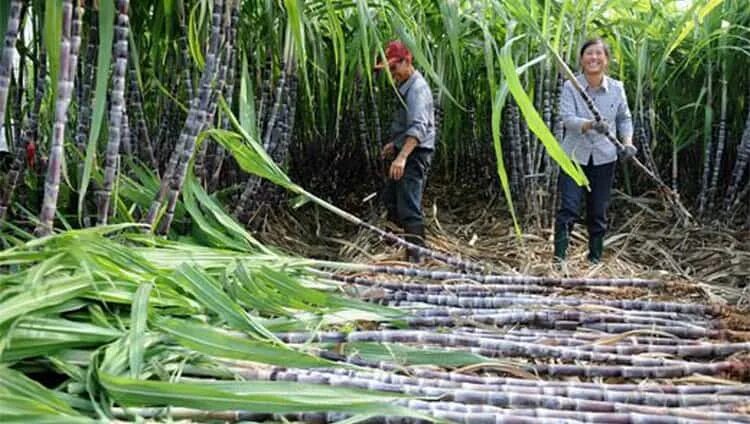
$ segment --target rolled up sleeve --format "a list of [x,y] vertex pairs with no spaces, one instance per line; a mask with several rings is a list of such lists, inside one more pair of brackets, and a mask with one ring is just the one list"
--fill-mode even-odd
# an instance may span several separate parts
[[616,117],[617,130],[619,138],[630,138],[633,134],[633,125],[631,112],[628,105],[627,96],[624,87],[620,86],[620,90],[621,98],[618,107]]
[[589,120],[578,116],[577,117],[575,99],[575,90],[570,82],[566,81],[564,84],[560,102],[560,113],[566,130],[571,133],[576,134],[581,134],[583,124]]
[[426,85],[417,89],[412,89],[407,97],[407,118],[406,122],[407,128],[403,135],[414,137],[420,144],[428,137],[430,121],[430,113],[429,109],[432,102],[431,93]]

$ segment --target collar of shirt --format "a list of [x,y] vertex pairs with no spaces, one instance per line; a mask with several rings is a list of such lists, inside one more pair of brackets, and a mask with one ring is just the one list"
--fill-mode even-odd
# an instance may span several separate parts
[[399,93],[403,96],[405,96],[410,87],[412,86],[414,82],[419,76],[419,71],[415,70],[409,78],[403,83],[399,86]]
[[[584,89],[584,90],[588,90],[590,86],[588,81],[584,74],[580,74],[582,75],[579,75],[578,79]],[[602,83],[601,83],[600,87],[597,88],[597,90],[600,88],[607,92],[609,88],[609,79],[607,75],[603,75]]]

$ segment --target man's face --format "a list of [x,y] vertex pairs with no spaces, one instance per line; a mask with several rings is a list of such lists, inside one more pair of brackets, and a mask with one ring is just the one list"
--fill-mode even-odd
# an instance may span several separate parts
[[409,76],[409,65],[407,61],[402,59],[396,62],[389,64],[389,70],[392,76],[395,80],[399,82],[403,82],[407,80]]

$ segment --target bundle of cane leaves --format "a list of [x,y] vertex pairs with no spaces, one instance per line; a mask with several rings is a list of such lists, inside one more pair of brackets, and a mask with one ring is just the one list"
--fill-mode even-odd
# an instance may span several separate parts
[[[205,233],[223,234],[237,242],[227,248],[214,247],[211,242],[201,245],[182,240],[171,241],[140,233],[130,224],[69,231],[30,241],[0,252],[0,266],[17,266],[21,271],[0,277],[0,324],[3,328],[0,361],[9,375],[5,386],[20,378],[57,400],[65,411],[15,401],[17,392],[2,392],[3,404],[17,405],[7,413],[43,421],[41,414],[56,416],[66,412],[78,419],[112,416],[112,408],[135,406],[179,406],[210,410],[237,409],[267,413],[331,412],[409,414],[387,403],[400,395],[350,391],[331,387],[309,387],[286,382],[264,384],[221,384],[212,380],[233,378],[233,374],[217,364],[220,359],[283,367],[308,368],[334,367],[338,364],[321,358],[312,347],[287,345],[275,337],[274,331],[306,331],[363,320],[387,321],[403,315],[394,309],[351,299],[332,292],[338,286],[317,280],[307,269],[317,261],[289,257],[253,244],[243,229],[225,230],[235,224],[205,198],[185,209],[192,215],[206,212]],[[180,381],[193,372],[193,376],[210,377],[212,381]],[[36,378],[51,388],[45,388],[22,374]],[[191,193],[201,193],[189,184]]]

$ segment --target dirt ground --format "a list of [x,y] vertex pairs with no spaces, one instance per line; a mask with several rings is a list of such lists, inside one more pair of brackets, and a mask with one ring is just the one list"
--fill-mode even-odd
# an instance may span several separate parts
[[[689,283],[709,301],[733,305],[740,310],[750,309],[750,231],[729,229],[718,223],[681,225],[673,219],[670,212],[655,199],[629,197],[619,192],[615,192],[610,211],[611,228],[605,240],[605,251],[601,264],[593,265],[586,260],[587,238],[585,225],[575,225],[566,265],[561,268],[552,262],[552,211],[542,211],[539,218],[526,219],[532,222],[523,226],[520,236],[515,232],[510,215],[502,198],[468,194],[452,195],[442,186],[430,187],[424,201],[428,245],[432,248],[481,263],[489,273],[587,277],[648,278],[675,283]],[[369,231],[357,228],[341,219],[312,206],[305,206],[298,210],[280,209],[267,215],[259,227],[262,239],[300,255],[336,260],[384,264],[400,262],[405,255],[401,248],[391,246]],[[375,196],[368,199],[346,199],[346,204],[367,221],[397,233],[399,229],[387,222]],[[430,268],[447,268],[444,264],[429,260],[424,266]]]

